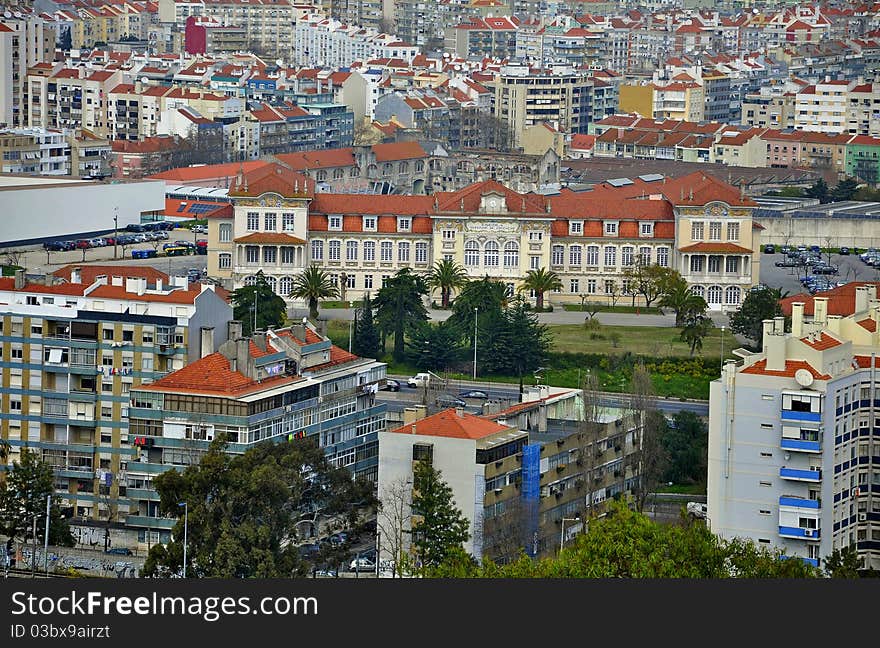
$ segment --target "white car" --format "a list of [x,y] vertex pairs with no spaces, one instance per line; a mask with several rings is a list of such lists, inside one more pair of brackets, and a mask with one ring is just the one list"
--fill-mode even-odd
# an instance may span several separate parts
[[351,561],[350,566],[349,565],[351,571],[360,572],[370,572],[375,571],[375,563],[366,558],[360,557],[362,558],[357,558]]
[[707,506],[705,503],[697,502],[688,502],[686,506],[687,513],[691,516],[697,518],[701,518],[705,519],[707,516]]
[[410,378],[407,381],[408,386],[415,388],[415,387],[419,387],[424,386],[430,383],[430,374],[426,372],[421,372]]

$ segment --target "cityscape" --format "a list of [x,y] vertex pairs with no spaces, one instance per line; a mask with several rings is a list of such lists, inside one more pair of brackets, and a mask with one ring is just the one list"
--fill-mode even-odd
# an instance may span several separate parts
[[880,3],[852,1],[622,0],[0,0],[0,558],[6,578],[861,578],[880,571],[880,295]]

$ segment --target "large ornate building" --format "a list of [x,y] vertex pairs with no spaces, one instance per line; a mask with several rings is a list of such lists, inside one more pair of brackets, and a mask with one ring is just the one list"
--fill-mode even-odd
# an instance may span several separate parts
[[563,191],[554,195],[515,192],[494,179],[479,182],[455,191],[421,195],[379,195],[315,193],[314,181],[283,166],[273,165],[247,173],[241,172],[229,192],[234,204],[233,215],[211,219],[209,230],[209,275],[228,280],[232,288],[253,283],[261,271],[276,292],[288,300],[295,276],[311,263],[323,267],[340,286],[342,300],[360,299],[366,292],[379,290],[385,280],[404,267],[426,272],[436,260],[451,259],[462,265],[472,277],[488,277],[504,282],[512,293],[530,269],[551,268],[563,280],[563,289],[548,296],[552,302],[618,299],[629,294],[626,271],[638,262],[677,268],[714,311],[737,307],[758,276],[759,232],[751,217],[755,204],[735,188],[700,172],[673,180],[657,175],[610,180],[584,192]]

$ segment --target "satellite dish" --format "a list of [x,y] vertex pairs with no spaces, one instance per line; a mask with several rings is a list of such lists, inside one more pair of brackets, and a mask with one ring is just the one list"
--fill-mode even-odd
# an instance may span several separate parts
[[812,384],[814,379],[812,374],[809,370],[805,369],[798,369],[795,373],[795,379],[798,384],[804,387],[808,387]]
[[147,84],[145,83],[149,83],[149,78],[145,76],[141,78],[141,82]]

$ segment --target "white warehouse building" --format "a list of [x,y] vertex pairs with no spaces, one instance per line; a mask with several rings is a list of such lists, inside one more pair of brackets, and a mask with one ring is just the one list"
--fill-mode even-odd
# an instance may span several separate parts
[[874,285],[857,286],[851,315],[828,314],[828,297],[813,297],[813,320],[805,321],[803,301],[792,304],[791,334],[784,332],[784,317],[764,321],[762,351],[753,354],[737,350],[743,361],[727,361],[721,378],[711,383],[708,468],[708,517],[711,530],[723,538],[750,538],[760,546],[780,548],[786,557],[802,559],[818,567],[834,550],[854,546],[868,568],[880,569],[880,430],[876,430],[880,406],[877,368],[880,349],[880,306]]

